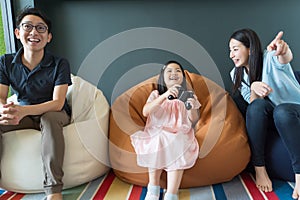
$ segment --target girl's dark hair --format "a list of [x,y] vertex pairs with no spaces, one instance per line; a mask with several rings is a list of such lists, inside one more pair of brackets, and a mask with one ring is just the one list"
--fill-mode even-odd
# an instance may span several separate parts
[[167,89],[164,79],[164,72],[166,68],[169,64],[177,64],[180,68],[182,72],[183,76],[183,80],[181,84],[181,88],[182,86],[185,91],[187,88],[186,84],[186,80],[184,70],[182,66],[179,62],[172,60],[171,60],[166,63],[165,63],[160,72],[157,84],[158,84],[157,88],[160,95],[166,92],[167,90]]
[[48,28],[48,33],[51,33],[52,24],[49,18],[40,10],[36,8],[31,7],[27,7],[23,9],[17,17],[16,20],[16,26],[19,27],[22,20],[25,16],[30,15],[34,15],[40,17],[46,24]]
[[[260,41],[258,36],[253,30],[249,29],[243,29],[235,31],[231,36],[230,39],[234,39],[239,41],[246,47],[250,49],[250,53],[248,62],[249,66],[249,70],[248,73],[250,85],[255,81],[260,81],[262,77],[263,58],[263,54]],[[233,91],[234,93],[240,88],[243,76],[243,68],[239,67],[235,68]]]

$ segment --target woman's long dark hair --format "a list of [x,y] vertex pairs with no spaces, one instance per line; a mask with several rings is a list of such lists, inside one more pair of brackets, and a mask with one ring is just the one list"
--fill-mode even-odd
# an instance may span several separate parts
[[160,95],[166,92],[167,90],[167,89],[164,79],[164,72],[166,68],[168,65],[173,63],[179,65],[180,68],[182,72],[183,76],[183,80],[181,84],[181,85],[185,91],[187,89],[186,82],[186,80],[184,70],[182,66],[179,62],[172,60],[171,60],[166,63],[165,64],[162,68],[160,72],[157,84],[158,84],[157,87],[158,91]]
[[[261,81],[262,77],[263,59],[263,54],[260,41],[258,36],[257,35],[253,30],[249,29],[242,29],[236,31],[231,35],[230,39],[234,39],[239,41],[246,47],[250,49],[250,53],[248,62],[249,66],[249,70],[248,73],[250,85],[255,81]],[[235,69],[233,91],[234,93],[240,88],[243,77],[243,68],[241,67],[236,67]]]

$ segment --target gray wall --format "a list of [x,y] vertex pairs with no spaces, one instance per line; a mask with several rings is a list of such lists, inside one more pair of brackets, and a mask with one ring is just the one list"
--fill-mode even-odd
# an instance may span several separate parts
[[257,32],[261,39],[263,46],[267,45],[280,29],[285,32],[284,39],[288,42],[294,53],[293,69],[300,70],[300,47],[299,42],[300,28],[299,24],[300,12],[300,1],[296,0],[284,1],[276,1],[272,0],[260,1],[256,0],[248,1],[233,0],[229,1],[216,0],[208,1],[204,0],[200,1],[136,0],[129,1],[101,0],[72,0],[37,0],[34,5],[45,10],[54,23],[53,31],[54,37],[49,49],[68,58],[71,64],[72,72],[81,76],[96,85],[102,90],[110,103],[121,93],[133,85],[159,72],[161,65],[171,59],[179,60],[185,68],[193,72],[200,73],[212,79],[229,91],[231,87],[231,82],[228,74],[234,65],[229,58],[228,39],[233,31],[240,28],[252,28]]

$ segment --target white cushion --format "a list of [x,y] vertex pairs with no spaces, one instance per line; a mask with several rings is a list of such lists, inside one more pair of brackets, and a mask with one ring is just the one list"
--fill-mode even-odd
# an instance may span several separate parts
[[[72,81],[73,85],[69,86],[67,96],[68,103],[72,108],[71,124],[63,128],[65,141],[65,155],[63,167],[64,173],[63,181],[64,183],[64,189],[76,186],[90,181],[104,174],[109,170],[108,143],[109,105],[102,92],[94,86],[81,78],[77,76],[72,76]],[[41,156],[41,135],[40,131],[32,129],[26,129],[22,130],[12,131],[3,134],[3,152],[1,162],[1,174],[0,187],[10,191],[25,193],[29,193],[42,192],[44,179]],[[8,100],[16,100],[14,96]]]

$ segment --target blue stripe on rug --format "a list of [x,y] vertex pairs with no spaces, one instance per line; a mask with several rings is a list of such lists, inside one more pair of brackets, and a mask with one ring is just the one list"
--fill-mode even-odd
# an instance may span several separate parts
[[190,193],[190,200],[200,200],[198,199],[205,200],[210,200],[215,199],[212,189],[212,187],[210,186],[201,186],[203,187],[191,188],[189,189]]
[[160,196],[159,200],[163,200],[163,198],[165,190],[162,188],[160,190]]
[[293,188],[286,182],[278,180],[274,180],[272,181],[273,187],[273,189],[276,194],[280,200],[293,200],[292,196],[293,190]]
[[105,176],[105,175],[100,177],[99,178],[94,180],[87,185],[87,186],[81,195],[79,199],[82,200],[92,199],[93,195],[94,196],[98,189],[100,187],[103,180]]
[[21,199],[24,200],[41,200],[45,198],[45,193],[37,193],[35,194],[27,194]]
[[227,198],[225,194],[223,189],[222,184],[215,184],[213,185],[212,185],[215,197],[216,200],[227,200]]
[[64,200],[74,200],[78,198],[82,193],[86,187],[87,183],[71,188],[68,189],[63,191],[62,193],[63,197]]
[[144,200],[145,197],[147,192],[147,188],[145,187],[143,187],[142,190],[140,197],[140,200]]
[[250,200],[250,198],[239,178],[240,177],[236,177],[231,180],[231,181],[224,183],[223,184],[223,189],[227,198],[227,199],[234,200],[242,200],[240,199],[246,200]]

